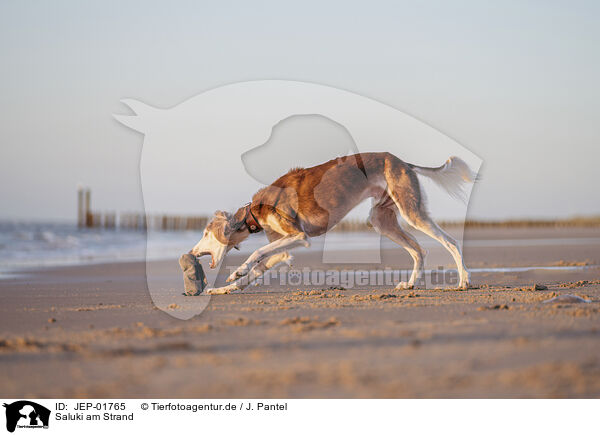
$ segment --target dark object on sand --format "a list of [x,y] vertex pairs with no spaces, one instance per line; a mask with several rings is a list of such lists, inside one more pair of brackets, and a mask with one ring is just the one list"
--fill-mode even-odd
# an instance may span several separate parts
[[183,272],[184,287],[185,291],[184,295],[191,296],[195,296],[201,294],[207,284],[207,281],[202,267],[198,260],[194,255],[188,253],[182,255],[179,260],[179,264]]

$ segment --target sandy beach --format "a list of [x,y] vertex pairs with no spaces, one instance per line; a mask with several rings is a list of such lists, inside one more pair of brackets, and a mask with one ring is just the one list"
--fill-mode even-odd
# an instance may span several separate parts
[[[186,298],[168,290],[162,308],[176,312],[202,300],[208,303],[204,311],[190,320],[180,320],[155,307],[146,285],[146,262],[136,262],[75,266],[38,270],[0,280],[0,386],[5,397],[185,397],[400,398],[451,397],[496,398],[519,397],[600,397],[600,228],[493,229],[467,229],[465,252],[467,266],[473,269],[473,289],[458,291],[447,288],[396,291],[386,286],[325,287],[272,285],[251,288],[240,294]],[[410,259],[402,250],[385,248],[380,267],[410,268]],[[321,267],[319,256],[296,250],[294,269]],[[439,248],[428,248],[430,257],[451,265],[451,259]],[[561,295],[577,295],[584,301],[545,302]],[[231,255],[227,264],[240,264],[241,256]],[[367,270],[374,266],[358,265]]]

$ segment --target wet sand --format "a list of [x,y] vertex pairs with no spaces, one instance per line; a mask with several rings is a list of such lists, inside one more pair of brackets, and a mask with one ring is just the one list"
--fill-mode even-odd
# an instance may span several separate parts
[[[427,289],[396,291],[386,286],[327,289],[323,286],[292,287],[280,286],[253,287],[241,294],[191,298],[167,294],[163,307],[169,312],[185,311],[187,302],[210,299],[204,312],[188,321],[178,320],[153,305],[145,280],[145,263],[125,263],[54,268],[0,281],[0,389],[5,397],[323,397],[600,397],[600,267],[600,228],[567,228],[563,229],[471,229],[466,234],[465,256],[468,267],[484,270],[473,274],[473,290]],[[409,257],[400,250],[384,250],[382,267],[410,268]],[[323,268],[317,255],[295,251],[294,268],[312,267]],[[570,294],[579,295],[590,303],[543,303],[553,297]],[[497,267],[562,266],[551,270],[494,271]],[[452,259],[438,248],[430,248],[430,258],[449,265]],[[240,257],[231,256],[228,264],[239,264]],[[548,288],[533,290],[535,282]],[[491,247],[490,239],[503,242]]]

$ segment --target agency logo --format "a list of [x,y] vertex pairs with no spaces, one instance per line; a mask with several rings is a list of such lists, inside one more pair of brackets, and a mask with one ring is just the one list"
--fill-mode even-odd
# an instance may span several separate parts
[[25,429],[48,428],[51,411],[43,406],[31,401],[22,400],[7,404],[2,404],[6,409],[6,428],[8,432],[14,432],[16,428]]

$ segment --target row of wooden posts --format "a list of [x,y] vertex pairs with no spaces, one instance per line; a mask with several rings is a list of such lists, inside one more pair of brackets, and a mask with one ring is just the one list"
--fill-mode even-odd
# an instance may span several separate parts
[[153,230],[172,231],[201,230],[206,226],[208,219],[206,216],[159,215],[148,215],[144,213],[140,213],[94,212],[91,208],[91,192],[89,188],[79,188],[77,200],[78,206],[78,228],[85,228],[124,229],[131,230]]
[[[89,188],[78,188],[78,227],[83,228],[98,228],[113,229],[175,231],[198,231],[204,229],[208,221],[208,216],[162,215],[148,215],[139,213],[94,212],[91,208],[91,192]],[[443,222],[439,222],[440,226],[447,228],[451,227],[462,226],[466,228],[507,227],[573,227],[600,226],[600,217],[590,217],[586,218],[575,218],[560,220],[527,220],[499,221],[495,222],[487,221]],[[372,227],[365,219],[345,219],[334,227],[333,231],[340,232],[352,232],[369,231]]]
[[[204,229],[208,221],[208,216],[162,215],[148,215],[140,213],[94,212],[91,208],[91,192],[89,188],[78,188],[78,220],[78,228],[101,228],[113,230],[120,229],[134,230],[185,231],[198,231]],[[341,222],[335,227],[333,231],[349,232],[369,230],[370,226],[363,219],[349,219]]]

